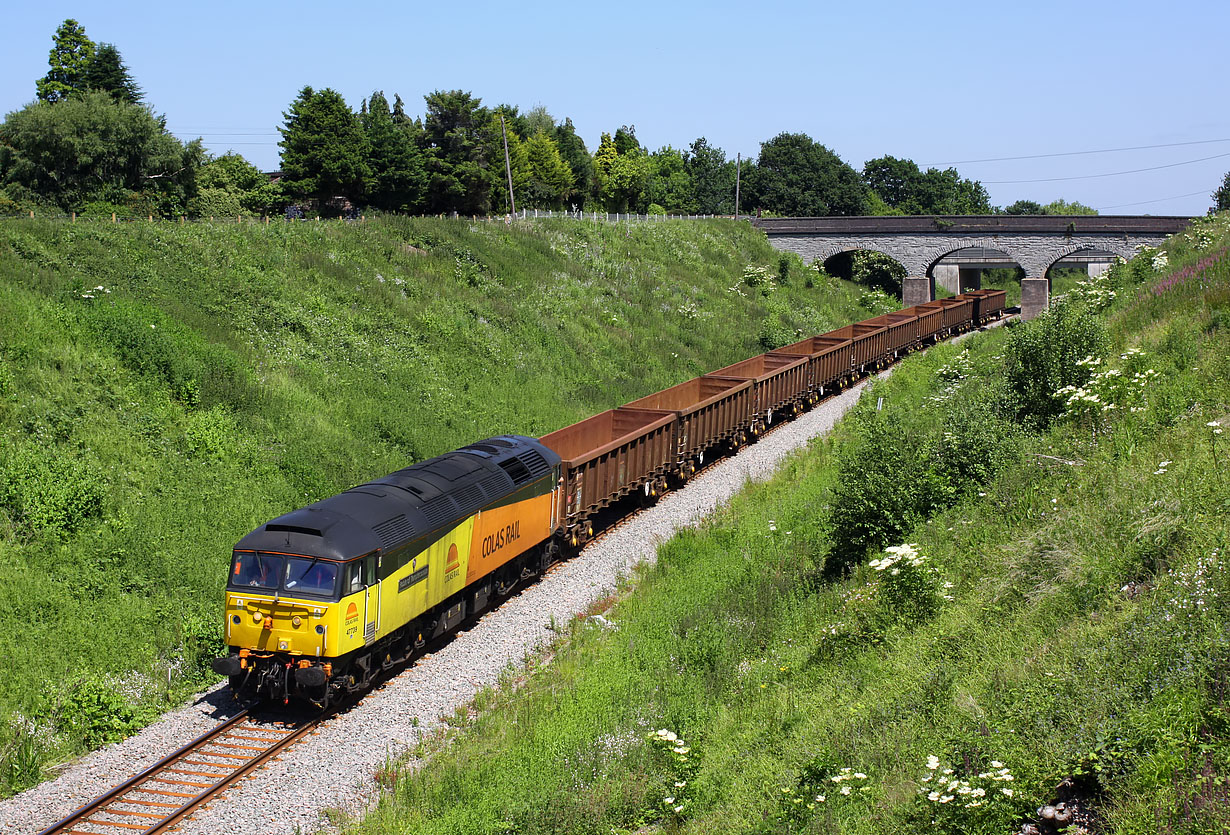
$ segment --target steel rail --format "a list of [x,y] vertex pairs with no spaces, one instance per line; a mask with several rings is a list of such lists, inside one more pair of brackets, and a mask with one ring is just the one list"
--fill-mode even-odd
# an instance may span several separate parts
[[[99,835],[98,829],[138,831],[145,835],[165,832],[194,811],[293,743],[311,732],[322,722],[337,712],[336,708],[305,721],[293,730],[286,732],[256,726],[251,712],[247,709],[202,734],[133,777],[82,806],[69,815],[41,831],[38,835]],[[137,824],[93,819],[102,815],[143,821]],[[129,795],[153,794],[176,802],[156,801]],[[206,750],[212,746],[224,748],[237,753],[224,753]],[[246,725],[254,726],[248,735],[236,734]],[[120,806],[142,806],[146,811],[137,812]],[[235,760],[234,766],[209,760]],[[193,755],[209,759],[204,761],[191,759]],[[150,788],[149,784],[158,784],[160,788]],[[83,824],[90,829],[77,829]]]

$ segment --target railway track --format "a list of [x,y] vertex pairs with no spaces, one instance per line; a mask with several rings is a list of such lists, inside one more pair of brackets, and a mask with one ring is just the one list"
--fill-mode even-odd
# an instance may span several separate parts
[[[42,830],[38,835],[123,835],[127,833],[163,833],[183,823],[184,819],[340,711],[342,706],[297,722],[278,722],[258,718],[246,710],[210,730],[132,778],[95,799],[53,825]],[[626,508],[613,512],[614,518],[599,526],[585,546],[598,543],[618,530],[635,523],[640,511],[628,514]],[[688,478],[689,483],[740,450],[743,446],[713,457]],[[765,428],[760,437],[769,438],[792,421],[782,419]],[[432,653],[448,639],[440,638],[424,650]],[[551,574],[562,562],[551,565],[544,573]]]
[[42,831],[38,835],[151,835],[167,831],[205,803],[273,757],[279,752],[311,732],[334,711],[295,722],[278,722],[260,720],[249,711],[244,711],[208,731],[132,778],[91,801],[63,819]]

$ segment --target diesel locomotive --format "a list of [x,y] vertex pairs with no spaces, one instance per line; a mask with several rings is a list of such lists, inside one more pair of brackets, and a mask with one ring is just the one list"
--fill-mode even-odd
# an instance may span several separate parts
[[401,662],[426,641],[454,628],[554,560],[552,537],[560,494],[560,457],[533,438],[511,435],[491,438],[398,471],[274,519],[246,536],[235,547],[225,594],[226,638],[230,653],[213,661],[214,671],[227,676],[235,693],[270,699],[301,698],[321,706],[368,687],[376,674]]

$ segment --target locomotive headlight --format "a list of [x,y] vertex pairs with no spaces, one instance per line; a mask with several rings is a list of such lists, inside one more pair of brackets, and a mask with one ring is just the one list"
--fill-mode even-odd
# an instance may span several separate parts
[[301,616],[295,615],[297,616],[292,617],[292,623],[293,627],[297,628],[301,625],[302,621]]
[[323,635],[324,633],[324,627],[321,625],[316,625],[315,630],[318,634]]
[[236,614],[236,615],[233,616],[233,623],[237,625],[240,624],[241,620],[240,616]]
[[263,621],[263,614],[258,611],[254,612],[252,617],[254,623],[259,624]]

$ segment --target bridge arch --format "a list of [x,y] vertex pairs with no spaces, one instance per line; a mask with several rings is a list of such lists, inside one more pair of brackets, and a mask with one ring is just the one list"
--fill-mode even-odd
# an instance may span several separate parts
[[880,256],[883,261],[880,265],[872,264],[872,272],[868,286],[885,291],[891,295],[900,295],[902,288],[902,282],[908,273],[908,268],[899,258],[884,248],[855,244],[828,248],[830,253],[816,257],[826,273],[849,280],[854,278],[854,256],[859,253],[868,253]]
[[[1015,272],[1014,283],[1024,277],[1025,269],[1020,256],[998,241],[978,240],[948,250],[936,256],[934,252],[929,254],[926,275],[933,299],[937,285],[954,295],[972,289],[983,289],[986,272],[990,270],[1011,270]],[[994,284],[995,289],[1008,289],[998,284]]]
[[1069,245],[1061,248],[1057,253],[1053,253],[1046,267],[1047,276],[1058,262],[1073,255],[1108,255],[1127,261],[1135,254],[1135,250],[1123,242],[1112,242],[1102,241],[1095,245],[1087,242]]

